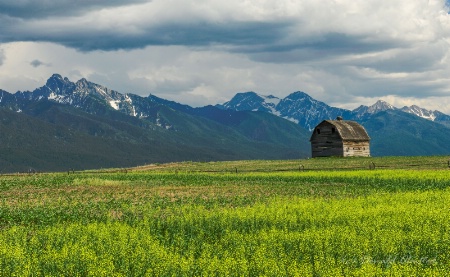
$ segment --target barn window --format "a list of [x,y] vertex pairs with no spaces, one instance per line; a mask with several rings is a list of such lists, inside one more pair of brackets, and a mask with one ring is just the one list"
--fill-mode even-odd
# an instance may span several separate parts
[[320,134],[320,129],[317,129],[317,134]]
[[335,133],[335,128],[332,128],[332,133]]

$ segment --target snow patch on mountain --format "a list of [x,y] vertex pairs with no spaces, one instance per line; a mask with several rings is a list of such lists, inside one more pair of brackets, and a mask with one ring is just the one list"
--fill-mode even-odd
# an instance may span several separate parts
[[438,111],[426,110],[428,109],[421,108],[416,105],[413,105],[409,107],[405,106],[402,108],[401,109],[402,111],[413,114],[420,117],[433,121],[437,118],[437,115]]
[[283,118],[290,121],[295,123],[298,124],[299,124],[299,120],[289,117],[281,117]]
[[270,110],[271,113],[275,113],[276,111],[276,107],[280,102],[282,100],[272,95],[265,96],[263,95],[259,95],[265,100],[263,102],[263,106]]
[[133,101],[128,94],[125,94],[125,100],[124,100],[131,108],[131,115],[135,117],[138,117],[138,115],[136,111],[136,107],[133,105]]
[[116,100],[110,100],[109,103],[112,108],[116,110],[119,110],[119,107],[120,101]]

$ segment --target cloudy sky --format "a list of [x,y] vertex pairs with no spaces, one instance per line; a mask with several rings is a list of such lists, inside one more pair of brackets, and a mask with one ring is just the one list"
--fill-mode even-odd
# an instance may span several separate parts
[[366,0],[187,0],[0,0],[0,88],[10,92],[29,90],[42,86],[53,73],[58,73],[74,81],[84,78],[123,93],[132,93],[144,96],[152,94],[194,106],[221,103],[228,100],[237,92],[251,91],[283,97],[295,91],[303,91],[315,98],[337,107],[353,109],[361,104],[370,105],[380,98],[398,107],[415,104],[428,109],[437,109],[450,114],[450,26],[449,3],[444,0],[394,0],[390,1]]

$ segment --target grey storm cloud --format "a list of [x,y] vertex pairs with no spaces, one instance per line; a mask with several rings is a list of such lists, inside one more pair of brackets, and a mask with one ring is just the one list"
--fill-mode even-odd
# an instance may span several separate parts
[[38,60],[34,60],[29,64],[32,65],[34,67],[38,67],[44,64],[42,63],[44,62],[42,62]]
[[181,45],[193,47],[215,45],[231,45],[237,47],[241,46],[252,47],[253,51],[264,50],[269,45],[283,37],[290,26],[289,22],[230,22],[226,24],[220,24],[199,22],[155,24],[157,26],[142,26],[137,33],[112,29],[100,29],[93,26],[74,26],[46,28],[41,28],[32,23],[21,25],[20,21],[9,20],[4,22],[4,26],[9,24],[11,32],[4,32],[0,37],[4,41],[39,41],[52,42],[83,51],[131,49],[143,48],[150,45]]
[[[14,0],[0,0],[0,41],[5,42],[25,41],[42,42],[51,42],[84,51],[130,49],[142,48],[153,45],[216,46],[228,46],[230,51],[247,53],[262,52],[288,52],[299,49],[334,52],[337,56],[348,53],[357,54],[384,50],[419,40],[430,39],[440,36],[438,12],[443,9],[444,2],[431,4],[417,3],[401,0],[397,3],[379,5],[378,1],[354,4],[350,1],[325,3],[307,0],[298,3],[284,0],[275,2],[260,0],[254,2],[231,0],[225,3],[218,0],[205,1],[177,0],[133,0],[129,1],[115,0]],[[410,9],[420,14],[425,7],[428,12],[417,16],[425,19],[413,20],[404,17],[412,16],[408,10],[404,12],[395,9],[406,9],[409,5]]]
[[398,48],[405,46],[403,42],[395,40],[377,41],[373,42],[368,40],[368,35],[351,35],[347,34],[331,32],[311,37],[298,41],[294,44],[276,45],[262,45],[258,47],[237,47],[237,51],[247,53],[253,60],[271,63],[293,63],[315,61],[324,61],[337,56],[365,54],[370,53],[383,51]]
[[[275,4],[262,0],[250,3],[234,0],[230,0],[230,4],[215,0],[200,3],[183,0],[152,1],[138,0],[131,1],[111,0],[46,0],[42,1],[24,0],[11,1],[7,0],[0,0],[0,42],[26,41],[55,43],[86,52],[100,50],[106,51],[139,49],[152,45],[179,45],[192,47],[225,46],[227,51],[247,54],[253,59],[265,62],[294,62],[348,54],[355,55],[402,47],[409,44],[442,35],[438,33],[439,27],[428,26],[422,27],[419,23],[405,24],[405,12],[396,18],[396,14],[381,14],[373,18],[363,15],[377,5],[378,1],[369,1],[367,5],[359,4],[364,12],[346,15],[348,9],[354,8],[351,2],[322,4],[309,0],[294,5],[288,1],[280,1]],[[424,14],[439,24],[435,14]],[[401,8],[405,5],[393,3],[391,9]],[[420,13],[420,4],[414,7]]]
[[132,1],[106,0],[48,0],[40,1],[24,0],[10,1],[0,0],[0,23],[3,27],[0,33],[0,42],[35,41],[52,42],[83,51],[130,49],[143,48],[150,45],[172,45],[197,46],[224,45],[232,51],[247,53],[284,52],[301,49],[340,54],[351,53],[355,54],[374,51],[382,51],[405,40],[398,32],[418,32],[415,25],[404,27],[400,20],[387,19],[405,30],[393,30],[389,23],[377,22],[371,25],[366,21],[385,20],[384,18],[367,18],[362,15],[354,16],[343,16],[350,5],[335,6],[339,10],[332,12],[323,9],[328,8],[326,4],[316,4],[310,0],[294,5],[300,10],[288,16],[283,15],[291,12],[288,1],[279,1],[280,11],[272,11],[277,5],[259,1],[245,6],[239,1],[231,1],[229,5],[214,0],[205,4],[198,4],[194,1],[171,0],[167,1],[157,0],[153,1],[136,0]]
[[0,18],[3,16],[14,18],[24,19],[24,20],[32,18],[43,18],[51,16],[64,16],[81,14],[93,10],[108,7],[112,7],[128,5],[135,3],[149,2],[146,0],[130,0],[126,1],[118,0],[42,0],[38,1],[32,0],[0,0]]

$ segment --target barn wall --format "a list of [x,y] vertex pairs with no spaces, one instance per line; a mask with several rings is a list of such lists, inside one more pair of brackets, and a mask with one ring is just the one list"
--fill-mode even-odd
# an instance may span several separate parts
[[[311,141],[312,153],[312,157],[340,156],[341,158],[343,155],[343,143],[336,129],[333,131],[334,125],[328,124],[321,124],[314,129],[315,134],[313,134]],[[319,130],[320,134],[316,131]]]
[[318,143],[320,144],[312,144],[312,157],[320,157],[335,156],[342,157],[343,155],[343,151],[342,144],[338,145],[337,144],[333,145],[327,144],[322,144]]
[[344,142],[343,143],[343,148],[344,157],[366,157],[370,156],[370,146],[368,141],[360,142],[346,141]]

